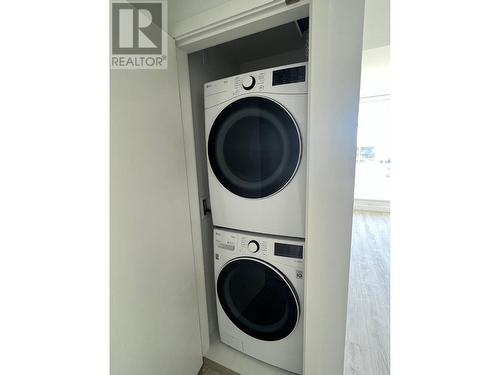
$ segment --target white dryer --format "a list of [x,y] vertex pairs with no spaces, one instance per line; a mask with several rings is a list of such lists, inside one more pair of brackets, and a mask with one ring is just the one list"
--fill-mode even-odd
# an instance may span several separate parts
[[221,341],[240,351],[265,362],[295,373],[302,373],[303,333],[303,300],[304,286],[303,241],[289,238],[279,238],[227,230],[214,229],[215,280],[217,295],[217,314]]
[[205,115],[209,186],[213,221],[215,226],[276,235],[305,238],[305,187],[306,177],[305,156],[307,113],[307,63],[301,63],[258,71],[223,79],[205,84]]

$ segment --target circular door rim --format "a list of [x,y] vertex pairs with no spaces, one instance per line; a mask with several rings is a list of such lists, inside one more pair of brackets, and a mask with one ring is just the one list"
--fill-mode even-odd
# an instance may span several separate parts
[[[206,137],[207,161],[210,167],[211,172],[219,185],[232,194],[242,199],[257,200],[269,198],[279,193],[288,186],[295,176],[301,164],[303,155],[303,140],[299,125],[293,115],[285,106],[275,99],[268,96],[262,95],[249,94],[240,96],[228,102],[224,102],[224,104],[214,116],[207,134]],[[289,179],[283,185],[280,189],[270,194],[263,197],[249,198],[251,197],[244,197],[233,192],[224,186],[218,178],[214,171],[210,162],[210,158],[208,152],[208,144],[213,127],[220,114],[230,105],[242,99],[248,98],[255,97],[269,100],[280,106],[288,115],[294,124],[296,132],[297,132],[299,141],[299,154],[295,168]]]
[[280,339],[274,341],[279,341],[285,339],[293,333],[297,327],[301,318],[301,312],[299,300],[297,293],[293,285],[283,273],[278,268],[271,264],[258,258],[251,257],[245,256],[233,258],[222,265],[217,273],[216,284],[217,301],[223,310],[225,315],[230,322],[237,328],[242,332],[251,337],[255,339],[259,339],[245,332],[234,323],[228,315],[222,305],[219,294],[217,290],[217,286],[219,281],[220,274],[225,267],[237,261],[244,260],[254,261],[260,263],[265,266],[269,268],[277,274],[284,282],[290,291],[294,299],[297,310],[297,317],[293,328],[288,335]]

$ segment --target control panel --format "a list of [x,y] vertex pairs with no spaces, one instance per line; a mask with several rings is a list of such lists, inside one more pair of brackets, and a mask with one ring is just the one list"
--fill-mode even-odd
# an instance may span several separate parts
[[204,84],[205,96],[205,108],[208,108],[228,100],[234,97],[247,94],[272,93],[289,94],[307,94],[307,63],[301,63],[251,72],[206,83]]
[[263,235],[255,235],[251,233],[239,232],[235,232],[228,230],[216,229],[214,232],[214,242],[217,259],[220,254],[224,254],[231,257],[242,256],[250,256],[260,258],[264,260],[273,261],[289,264],[303,263],[303,255],[304,244],[302,240],[285,238],[280,239]]

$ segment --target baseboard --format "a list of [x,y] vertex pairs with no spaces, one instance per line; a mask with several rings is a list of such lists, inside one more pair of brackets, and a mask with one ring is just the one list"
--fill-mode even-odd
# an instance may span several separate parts
[[390,212],[390,201],[384,200],[377,200],[359,199],[355,199],[354,202],[354,209],[356,210],[365,211],[388,212]]

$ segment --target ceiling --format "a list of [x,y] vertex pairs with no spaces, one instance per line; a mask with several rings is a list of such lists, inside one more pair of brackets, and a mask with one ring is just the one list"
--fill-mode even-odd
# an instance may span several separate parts
[[[390,0],[365,0],[364,40],[363,45],[364,49],[376,48],[390,44]],[[169,23],[172,24],[195,15],[203,12],[211,8],[218,6],[232,0],[168,0]]]

